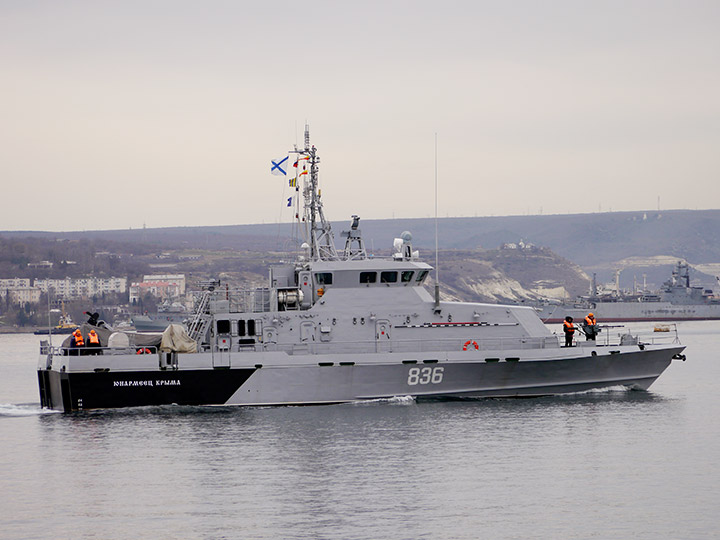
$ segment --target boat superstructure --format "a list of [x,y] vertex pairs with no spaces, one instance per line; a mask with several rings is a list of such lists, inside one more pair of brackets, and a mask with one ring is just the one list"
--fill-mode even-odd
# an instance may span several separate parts
[[237,290],[216,281],[207,281],[186,326],[170,325],[161,335],[124,334],[98,328],[103,347],[92,351],[69,348],[69,339],[59,348],[42,343],[38,369],[41,404],[46,407],[68,411],[98,408],[169,404],[208,405],[268,405],[333,403],[398,396],[461,398],[531,396],[574,392],[619,385],[647,389],[685,347],[678,344],[658,345],[640,342],[628,333],[616,342],[578,342],[576,347],[561,347],[557,336],[551,333],[532,308],[478,303],[438,302],[424,288],[432,270],[413,247],[411,234],[405,231],[394,242],[392,255],[386,259],[368,255],[360,228],[360,218],[354,215],[347,231],[341,233],[345,245],[336,249],[330,224],[324,217],[318,181],[319,158],[306,127],[304,147],[294,153],[309,166],[309,173],[296,184],[305,202],[299,223],[304,229],[304,240],[295,261],[270,267],[267,287]]

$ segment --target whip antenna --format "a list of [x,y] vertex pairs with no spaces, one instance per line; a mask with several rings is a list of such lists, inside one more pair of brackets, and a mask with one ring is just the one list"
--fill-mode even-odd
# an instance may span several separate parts
[[439,275],[438,234],[438,176],[437,153],[437,131],[435,134],[435,288],[434,292],[435,300],[435,312],[440,312],[440,301],[439,284],[440,280]]

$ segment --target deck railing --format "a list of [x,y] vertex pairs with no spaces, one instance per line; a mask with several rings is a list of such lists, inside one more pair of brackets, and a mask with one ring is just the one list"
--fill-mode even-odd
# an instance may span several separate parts
[[[268,288],[238,289],[225,289],[221,288],[213,291],[204,291],[200,294],[208,294],[209,298],[209,303],[217,309],[218,303],[227,302],[226,307],[227,311],[231,312],[254,313],[262,313],[278,310],[278,289]],[[299,309],[299,303],[284,303],[281,308],[287,311]],[[195,304],[198,305],[197,299]]]
[[[307,354],[327,355],[338,354],[362,354],[384,352],[415,354],[438,353],[467,350],[469,359],[474,350],[485,351],[489,354],[515,350],[550,349],[562,347],[565,337],[553,334],[549,336],[535,337],[514,337],[479,339],[423,339],[401,340],[397,339],[354,341],[341,341],[337,340],[288,343],[263,342],[259,339],[255,344],[239,343],[232,337],[228,351],[235,353],[248,353],[260,351],[280,351],[290,355]],[[92,347],[78,348],[52,347],[43,341],[40,350],[41,355],[66,356],[86,356],[94,354],[113,355],[140,354],[158,354],[158,348],[154,346]],[[620,333],[611,337],[609,332],[603,338],[595,342],[578,340],[574,347],[604,347],[635,343],[623,339]],[[678,343],[678,339],[671,336],[641,335],[636,343],[650,345]]]
[[477,350],[499,352],[514,350],[541,349],[560,347],[557,336],[547,336],[534,338],[495,338],[483,340],[472,340],[466,345],[466,339],[427,339],[372,341],[339,341],[295,343],[290,344],[280,343],[271,343],[259,344],[254,348],[238,348],[233,350],[249,352],[256,350],[269,350],[282,351],[291,355],[302,354],[361,354],[381,352],[406,353],[410,354],[433,353],[440,353],[450,351],[461,351],[465,348],[470,353],[476,350],[475,345],[477,343]]
[[41,344],[40,351],[40,355],[67,356],[75,356],[112,355],[137,354],[138,355],[144,354],[151,355],[158,353],[158,347],[154,346],[139,346],[105,347],[87,347],[75,348],[59,346],[50,346],[46,344]]

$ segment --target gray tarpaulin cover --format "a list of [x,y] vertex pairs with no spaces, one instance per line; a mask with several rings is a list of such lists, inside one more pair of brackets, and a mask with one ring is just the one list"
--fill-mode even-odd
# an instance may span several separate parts
[[195,341],[189,337],[184,327],[178,324],[171,324],[163,331],[162,338],[160,345],[160,350],[164,352],[194,353],[197,352],[197,345]]

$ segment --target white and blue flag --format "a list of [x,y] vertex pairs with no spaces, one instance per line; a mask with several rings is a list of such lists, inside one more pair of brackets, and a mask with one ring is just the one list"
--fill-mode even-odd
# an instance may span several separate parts
[[287,176],[287,173],[289,161],[289,156],[284,157],[276,160],[271,160],[271,173],[274,175],[283,176]]

